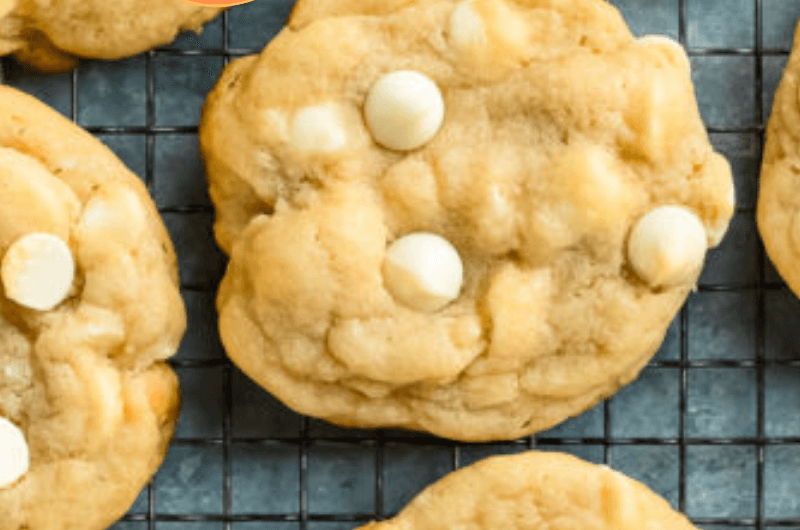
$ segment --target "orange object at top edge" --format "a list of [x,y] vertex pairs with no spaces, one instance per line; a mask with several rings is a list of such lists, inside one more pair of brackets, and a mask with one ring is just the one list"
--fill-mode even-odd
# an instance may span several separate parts
[[209,7],[228,7],[248,3],[253,0],[182,0],[185,2],[197,5]]

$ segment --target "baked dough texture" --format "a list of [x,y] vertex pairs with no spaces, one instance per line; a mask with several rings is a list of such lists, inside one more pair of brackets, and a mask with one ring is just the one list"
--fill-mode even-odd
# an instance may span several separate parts
[[672,509],[668,502],[640,483],[605,466],[592,464],[566,454],[533,451],[516,455],[491,457],[450,474],[422,491],[395,518],[362,526],[359,530],[433,530],[441,528],[468,528],[476,530],[492,530],[500,528],[511,530],[534,530],[575,528],[597,530],[649,529],[654,530],[691,530],[696,529],[684,515]]
[[178,286],[176,259],[168,234],[144,186],[104,145],[44,104],[9,87],[0,87],[0,244],[1,257],[13,242],[28,233],[49,233],[68,243],[75,260],[76,279],[67,299],[50,311],[34,311],[12,302],[0,288],[0,415],[21,428],[30,450],[30,469],[20,480],[0,490],[0,530],[102,530],[125,513],[163,459],[179,410],[178,379],[164,361],[176,351],[187,321]]
[[[408,428],[460,440],[512,439],[541,430],[582,412],[633,379],[659,347],[668,326],[698,278],[699,266],[675,285],[653,288],[635,275],[626,258],[626,240],[636,220],[660,205],[681,205],[698,216],[711,247],[722,239],[735,206],[729,163],[711,148],[696,105],[687,56],[678,45],[662,38],[634,39],[617,10],[600,0],[450,0],[360,1],[306,0],[299,3],[288,26],[260,54],[232,61],[207,101],[199,134],[216,213],[216,238],[232,259],[218,295],[221,334],[228,354],[247,374],[293,409],[346,426]],[[420,71],[437,82],[446,106],[442,129],[422,148],[401,152],[380,147],[372,138],[361,111],[370,88],[383,74],[400,70]],[[431,232],[452,242],[464,263],[462,294],[439,312],[418,312],[396,301],[385,285],[381,270],[389,243],[412,232]]]
[[117,59],[138,54],[149,49],[171,42],[179,32],[186,30],[199,31],[203,24],[218,14],[221,9],[204,7],[176,0],[0,0],[0,55],[14,54],[18,60],[46,72],[60,72],[73,70],[79,57],[103,59]]
[[760,176],[760,185],[757,209],[758,228],[768,255],[778,272],[796,295],[800,295],[800,271],[797,266],[800,261],[800,166],[800,98],[798,77],[800,73],[800,25],[794,39],[794,46],[775,96],[766,134],[766,140]]

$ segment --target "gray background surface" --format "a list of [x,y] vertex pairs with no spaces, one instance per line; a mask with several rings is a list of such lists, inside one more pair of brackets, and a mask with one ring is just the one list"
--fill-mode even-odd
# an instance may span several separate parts
[[196,128],[201,106],[228,58],[259,51],[280,30],[294,3],[290,0],[256,0],[210,22],[202,36],[184,35],[168,47],[126,60],[114,62],[84,61],[73,74],[46,77],[29,72],[7,59],[2,62],[7,82],[35,95],[98,135],[148,184],[177,247],[190,325],[175,362],[182,383],[184,406],[175,441],[160,472],[115,530],[301,530],[345,530],[398,511],[422,488],[455,468],[492,454],[516,452],[532,447],[569,452],[596,462],[605,462],[651,486],[705,529],[800,527],[800,306],[765,259],[756,232],[753,213],[764,124],[789,49],[800,6],[795,0],[616,0],[636,34],[661,33],[680,39],[690,51],[701,110],[715,146],[729,157],[734,166],[739,207],[725,242],[710,255],[699,286],[674,324],[659,354],[638,380],[598,407],[539,436],[506,444],[468,445],[405,432],[344,430],[291,413],[226,362],[216,329],[214,293],[226,263],[211,237],[212,213],[197,147]]

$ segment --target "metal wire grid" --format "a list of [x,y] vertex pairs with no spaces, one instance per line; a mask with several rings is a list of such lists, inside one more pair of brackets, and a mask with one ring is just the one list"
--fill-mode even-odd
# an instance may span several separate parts
[[[453,470],[462,466],[463,444],[425,436],[415,437],[382,430],[351,435],[319,436],[311,432],[309,418],[301,418],[299,436],[277,437],[234,438],[232,429],[233,383],[232,375],[235,369],[227,360],[177,360],[172,363],[178,369],[212,367],[222,368],[223,376],[222,396],[223,404],[221,436],[176,440],[174,444],[187,447],[222,446],[222,512],[217,514],[195,513],[171,514],[158,512],[156,503],[157,487],[151,483],[147,488],[147,512],[127,515],[122,521],[144,524],[150,530],[156,530],[157,523],[182,523],[213,522],[228,530],[242,522],[296,523],[300,530],[319,522],[340,523],[355,527],[371,520],[392,516],[385,508],[385,447],[392,443],[413,444],[448,448]],[[800,436],[784,437],[767,436],[765,430],[765,367],[770,366],[800,367],[800,360],[767,359],[765,355],[765,292],[783,288],[782,284],[765,281],[765,259],[763,247],[758,243],[757,284],[745,286],[723,284],[703,285],[700,292],[754,292],[756,297],[756,359],[736,360],[690,360],[689,355],[689,312],[685,306],[679,315],[680,359],[652,361],[651,367],[678,369],[679,373],[679,416],[678,435],[670,437],[621,437],[612,435],[612,410],[608,400],[602,404],[603,436],[580,437],[541,435],[502,444],[493,444],[490,451],[504,447],[509,450],[525,449],[541,446],[569,449],[576,446],[602,446],[603,462],[610,462],[612,447],[628,445],[671,446],[678,448],[678,508],[685,512],[687,504],[687,446],[752,445],[756,450],[755,516],[693,519],[699,525],[766,528],[800,526],[800,518],[768,519],[764,518],[764,455],[766,446],[800,444]],[[755,437],[722,437],[690,438],[685,435],[689,370],[705,368],[750,368],[756,371],[757,398],[756,411],[757,430]],[[234,441],[238,444],[270,445],[274,443],[291,444],[298,448],[298,510],[285,513],[234,513],[232,502],[232,447]],[[374,459],[374,511],[363,513],[312,513],[309,509],[309,449],[321,443],[346,443],[372,455]],[[154,58],[158,56],[222,56],[225,65],[233,58],[261,51],[230,47],[230,13],[222,14],[222,49],[181,49],[169,47],[149,52],[145,55],[146,83],[146,122],[144,126],[95,126],[86,128],[96,135],[136,134],[145,136],[145,183],[152,189],[154,182],[156,136],[171,134],[197,134],[197,126],[164,126],[156,124]],[[758,125],[735,128],[709,128],[711,133],[757,133],[759,138],[759,149],[763,147],[764,115],[762,90],[764,82],[762,56],[786,56],[786,49],[765,49],[762,44],[763,1],[754,0],[755,39],[754,48],[718,48],[690,49],[690,56],[738,56],[755,57],[755,93],[758,116]],[[678,0],[678,34],[681,44],[687,45],[687,0]],[[78,122],[79,78],[76,70],[71,76],[71,117]],[[207,206],[164,208],[162,214],[186,215],[196,213],[213,213]],[[216,285],[183,285],[184,292],[214,293]],[[3,70],[9,73],[11,63],[9,59],[3,59]],[[753,208],[743,208],[739,211],[752,216]]]

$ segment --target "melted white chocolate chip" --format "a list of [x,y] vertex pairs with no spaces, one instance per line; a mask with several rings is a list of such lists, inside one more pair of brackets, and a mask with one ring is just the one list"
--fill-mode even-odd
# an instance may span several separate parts
[[389,290],[398,301],[416,310],[430,312],[439,310],[458,297],[463,283],[463,265],[457,251],[449,241],[435,234],[420,232],[407,235],[398,239],[390,245],[384,260],[383,271],[385,281]]
[[693,212],[682,206],[661,206],[649,212],[638,221],[631,232],[628,243],[628,258],[633,268],[640,277],[653,287],[667,287],[677,285],[688,281],[698,273],[703,264],[708,244],[708,239],[704,225]]
[[294,116],[291,129],[291,142],[294,147],[302,151],[319,152],[333,152],[341,149],[347,144],[347,134],[336,109],[330,106],[316,106],[301,109]]
[[452,44],[460,49],[466,49],[484,43],[487,39],[486,32],[482,21],[480,17],[473,8],[472,0],[467,0],[457,5],[451,15],[449,26],[449,35]]
[[11,486],[27,473],[30,467],[30,456],[28,446],[23,433],[17,426],[5,418],[0,417],[0,489]]
[[69,247],[63,240],[54,235],[46,233],[31,233],[18,239],[9,247],[0,264],[0,272],[6,296],[22,306],[39,311],[48,311],[60,304],[68,295],[73,285],[75,270],[74,260]]
[[401,151],[412,150],[422,146],[431,140],[441,127],[444,117],[444,103],[440,90],[434,81],[419,72],[404,70],[390,73],[384,76],[375,83],[368,94],[364,109],[366,122],[376,142],[390,149]]

